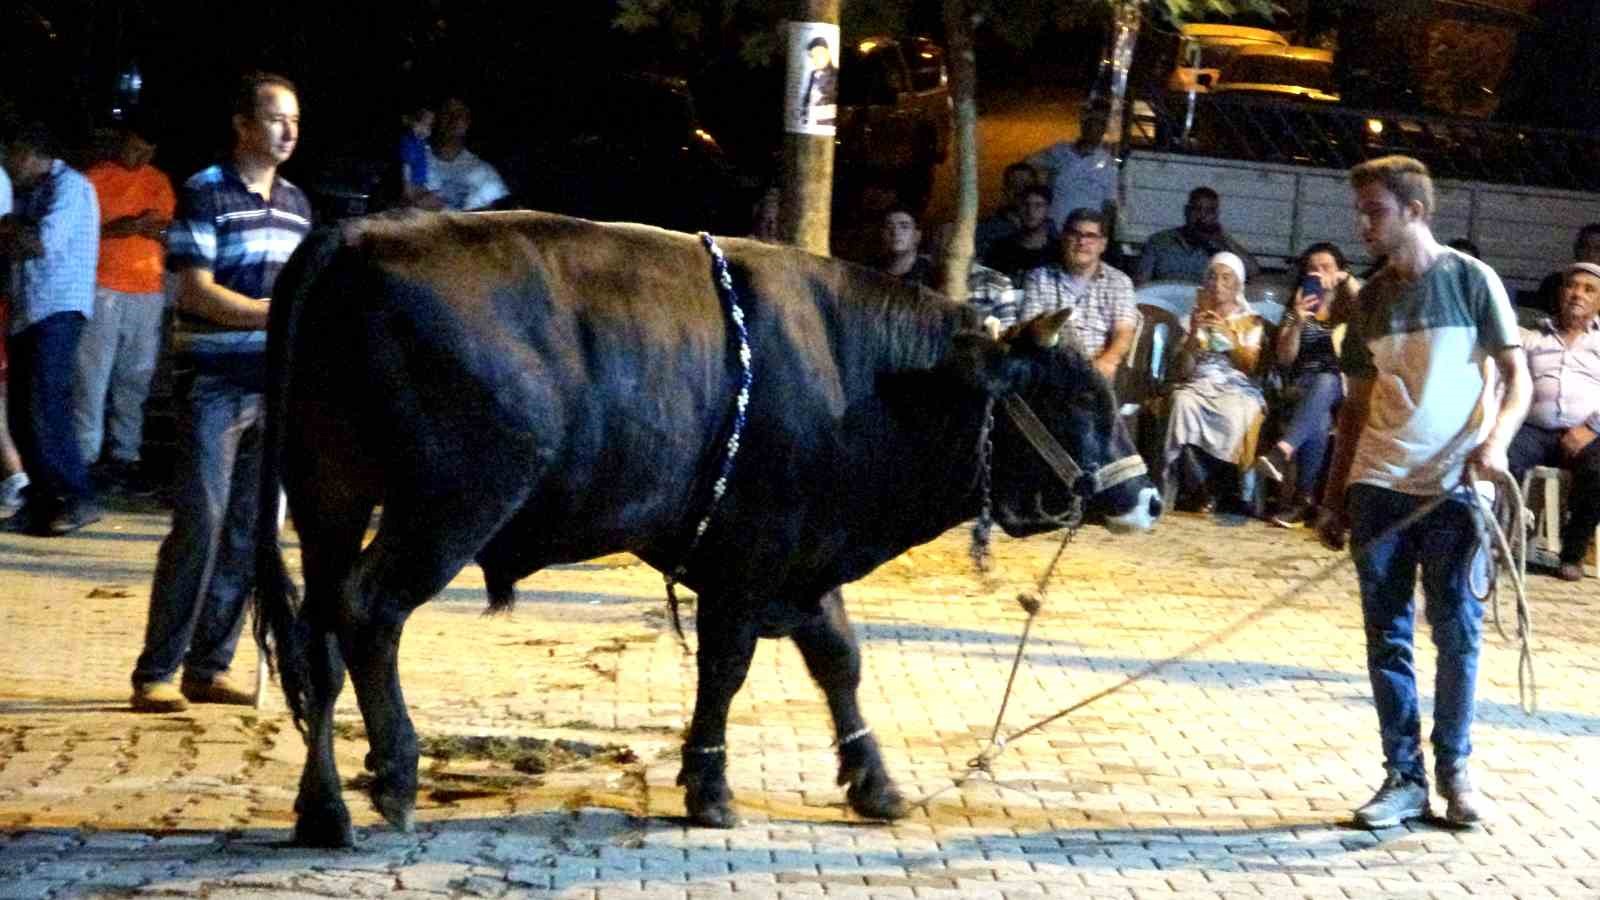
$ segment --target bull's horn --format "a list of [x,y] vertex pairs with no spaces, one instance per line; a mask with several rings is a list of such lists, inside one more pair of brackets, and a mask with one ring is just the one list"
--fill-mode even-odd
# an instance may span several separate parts
[[1061,332],[1073,313],[1073,308],[1069,308],[1035,318],[1026,324],[1024,333],[1035,345],[1043,349],[1051,349],[1059,345]]

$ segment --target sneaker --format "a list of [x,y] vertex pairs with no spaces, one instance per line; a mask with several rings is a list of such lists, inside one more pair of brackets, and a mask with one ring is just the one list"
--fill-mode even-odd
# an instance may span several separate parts
[[1427,786],[1406,778],[1396,770],[1390,770],[1383,784],[1370,801],[1354,812],[1355,825],[1371,830],[1394,827],[1406,821],[1423,817],[1429,814],[1429,796]]
[[168,713],[180,712],[188,709],[188,702],[185,697],[171,681],[155,681],[135,685],[130,703],[135,712]]
[[44,526],[45,533],[52,536],[59,536],[67,534],[99,521],[104,513],[96,502],[89,500],[77,500],[66,503],[63,508],[48,520]]
[[1461,826],[1475,825],[1483,820],[1484,802],[1474,787],[1469,773],[1464,769],[1440,778],[1439,787],[1440,794],[1447,802],[1445,820],[1452,825]]
[[1266,477],[1275,482],[1281,482],[1285,479],[1288,468],[1288,459],[1281,449],[1275,445],[1269,452],[1257,458],[1255,465]]
[[181,682],[180,688],[182,696],[195,703],[253,706],[256,698],[254,690],[245,690],[237,686],[225,673],[214,676],[208,680],[202,680],[185,675]]
[[30,479],[25,472],[17,472],[0,482],[0,516],[9,516],[21,508],[23,503],[23,489],[30,483]]
[[1289,507],[1274,514],[1270,520],[1273,525],[1287,529],[1303,527],[1314,522],[1318,510],[1314,503],[1306,502],[1293,504]]

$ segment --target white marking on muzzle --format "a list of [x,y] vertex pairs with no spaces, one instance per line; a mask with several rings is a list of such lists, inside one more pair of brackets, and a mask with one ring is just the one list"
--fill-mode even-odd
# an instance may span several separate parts
[[1135,507],[1128,512],[1107,519],[1106,526],[1112,533],[1122,534],[1136,532],[1147,532],[1153,529],[1157,516],[1152,510],[1159,502],[1159,492],[1152,486],[1141,489]]

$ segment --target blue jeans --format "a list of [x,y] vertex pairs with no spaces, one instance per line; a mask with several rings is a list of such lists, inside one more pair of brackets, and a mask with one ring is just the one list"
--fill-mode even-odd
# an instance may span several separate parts
[[8,424],[31,482],[26,491],[29,505],[39,515],[51,516],[64,505],[90,500],[93,490],[73,432],[72,409],[75,353],[86,319],[80,312],[55,313],[8,337],[10,358]]
[[262,396],[215,376],[186,373],[178,379],[178,444],[174,475],[174,510],[171,531],[160,547],[149,606],[144,646],[131,678],[136,685],[170,679],[182,664],[186,676],[204,680],[228,670],[236,649],[254,579],[254,542],[262,444]]
[[1343,386],[1339,374],[1313,371],[1300,373],[1293,382],[1300,394],[1281,440],[1293,448],[1296,474],[1296,497],[1311,498],[1323,469],[1331,441],[1330,434],[1334,421],[1334,413],[1343,398]]
[[1482,606],[1470,587],[1472,577],[1484,578],[1487,562],[1480,549],[1472,510],[1463,499],[1446,501],[1406,528],[1388,534],[1386,530],[1435,498],[1405,494],[1367,484],[1353,484],[1347,492],[1347,507],[1351,520],[1350,538],[1358,572],[1366,637],[1367,661],[1377,712],[1386,767],[1424,786],[1428,781],[1421,744],[1420,705],[1413,661],[1414,597],[1417,569],[1421,567],[1425,609],[1437,655],[1432,741],[1437,775],[1443,776],[1464,766],[1471,752],[1470,731],[1474,715],[1475,686],[1481,642]]
[[163,294],[134,294],[96,288],[95,313],[85,327],[76,355],[77,376],[74,397],[74,424],[77,443],[85,463],[91,465],[100,459],[103,448],[108,459],[129,464],[140,459],[145,408],[161,342],[161,327],[165,304]]

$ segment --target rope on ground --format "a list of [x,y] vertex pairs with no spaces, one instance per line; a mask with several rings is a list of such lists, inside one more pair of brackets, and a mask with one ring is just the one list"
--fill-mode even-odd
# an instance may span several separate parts
[[[1329,577],[1373,543],[1418,522],[1454,495],[1443,492],[1349,552],[1335,559],[1221,629],[1171,655],[1147,665],[1118,682],[1007,735],[1001,735],[1004,718],[1035,619],[1042,608],[1045,591],[1057,565],[1075,532],[1069,530],[1040,578],[1036,592],[1019,595],[1018,600],[1027,614],[994,727],[983,750],[967,762],[965,771],[949,785],[932,792],[910,805],[925,809],[937,797],[981,777],[998,786],[1033,796],[1031,792],[1002,783],[994,774],[993,763],[1011,744],[1085,707],[1164,670],[1226,640],[1291,604],[1304,590]],[[1510,571],[1517,598],[1517,634],[1521,644],[1519,662],[1519,699],[1525,712],[1532,713],[1537,709],[1531,645],[1532,625],[1525,592],[1526,534],[1522,527],[1523,501],[1519,485],[1507,474],[1499,480],[1509,485],[1511,520],[1516,523],[1521,555],[1514,555],[1505,533],[1482,495],[1468,487],[1474,497],[1475,522],[1486,553],[1498,548],[1503,570]],[[1491,587],[1495,624],[1503,637],[1509,638],[1500,626],[1498,591]]]

